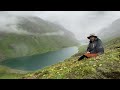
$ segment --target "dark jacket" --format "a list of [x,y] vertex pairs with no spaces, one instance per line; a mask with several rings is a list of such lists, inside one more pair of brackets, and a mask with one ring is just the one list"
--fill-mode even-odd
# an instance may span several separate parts
[[99,38],[95,38],[97,39],[93,42],[90,41],[88,46],[87,51],[91,52],[89,53],[94,53],[103,54],[104,52],[104,50],[102,42]]

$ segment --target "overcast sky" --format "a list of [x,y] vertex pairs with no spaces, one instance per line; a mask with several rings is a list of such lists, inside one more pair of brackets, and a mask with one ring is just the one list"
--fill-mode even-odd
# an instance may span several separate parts
[[82,39],[86,39],[87,36],[91,33],[95,33],[99,31],[101,29],[108,26],[109,25],[115,20],[119,18],[120,18],[120,11],[12,11],[14,12],[9,11],[6,13],[17,15],[33,15],[41,17],[43,19],[48,20],[52,22],[58,23],[62,25],[67,29],[75,34],[76,38],[81,40]]
[[36,16],[37,15],[42,18],[48,20],[53,21],[51,22],[56,22],[62,25],[66,28],[71,31],[76,35],[77,39],[86,39],[87,36],[91,33],[95,33],[99,31],[101,29],[108,26],[110,24],[115,20],[119,18],[120,18],[120,12],[110,11],[46,11],[44,12],[36,12]]

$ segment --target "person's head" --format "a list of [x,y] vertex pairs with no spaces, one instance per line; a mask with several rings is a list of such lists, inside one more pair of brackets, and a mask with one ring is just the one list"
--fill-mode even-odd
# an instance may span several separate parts
[[94,34],[90,34],[89,38],[88,36],[87,38],[91,41],[92,41],[92,42],[96,40],[97,36]]
[[90,37],[90,41],[93,41],[91,42],[95,41],[96,37],[92,36]]

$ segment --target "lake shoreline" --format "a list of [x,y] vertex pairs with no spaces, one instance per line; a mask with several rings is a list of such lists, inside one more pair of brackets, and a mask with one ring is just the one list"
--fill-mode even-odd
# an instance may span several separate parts
[[[33,71],[34,71],[38,69],[41,69],[47,66],[48,66],[64,61],[64,60],[69,58],[71,57],[78,52],[78,48],[76,46],[70,47],[59,49],[61,50],[51,51],[46,53],[29,56],[21,57],[20,58],[8,59],[2,62],[1,61],[1,65],[3,65],[11,68],[20,70],[29,71],[28,67],[32,69],[34,70]],[[23,69],[24,67],[25,69],[25,70]],[[40,66],[39,64],[40,62]],[[36,69],[34,68],[38,68]],[[32,70],[29,70],[31,71],[32,71]],[[37,66],[34,66],[35,65]]]

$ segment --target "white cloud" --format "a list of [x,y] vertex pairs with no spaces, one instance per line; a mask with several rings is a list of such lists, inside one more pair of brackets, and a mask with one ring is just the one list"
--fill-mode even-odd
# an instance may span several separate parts
[[78,39],[84,39],[91,33],[95,33],[101,29],[108,26],[110,24],[115,20],[119,18],[120,18],[120,11],[45,11],[43,12],[36,12],[36,15],[46,20],[48,20],[54,22],[60,23],[62,25],[66,28],[74,33]]
[[[110,24],[115,20],[119,18],[120,18],[120,11],[9,11],[5,12],[1,12],[0,14],[4,14],[4,16],[6,12],[7,13],[10,15],[21,15],[19,16],[25,15],[29,16],[33,15],[38,16],[46,20],[48,20],[52,22],[58,23],[62,25],[69,30],[75,34],[78,39],[86,39],[86,38],[90,33],[94,33],[99,31],[101,29],[108,26]],[[14,23],[15,20],[12,20],[7,18],[6,21],[3,20],[1,16],[0,20],[1,26],[4,22],[9,22]]]
[[33,11],[6,11],[6,13],[10,15],[23,16],[30,16],[34,15],[35,12]]

